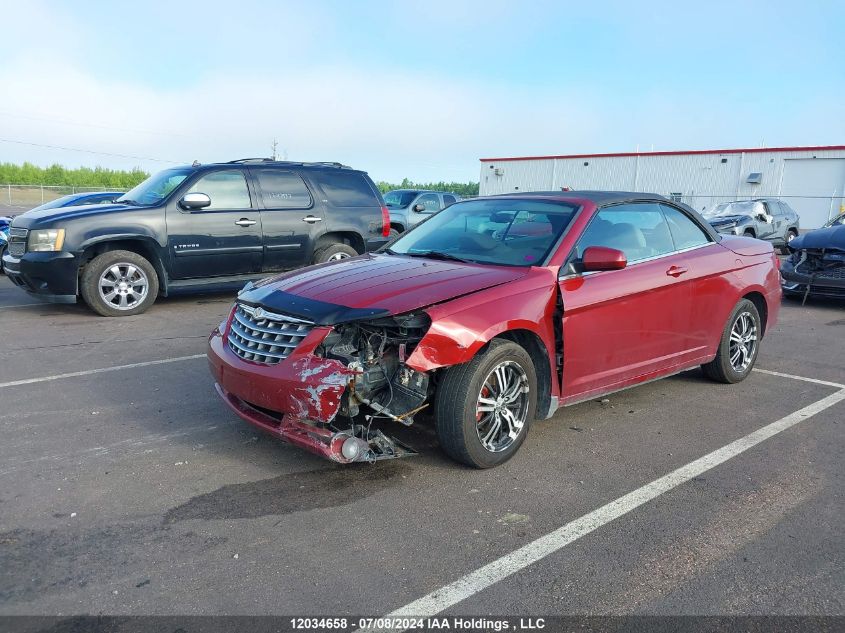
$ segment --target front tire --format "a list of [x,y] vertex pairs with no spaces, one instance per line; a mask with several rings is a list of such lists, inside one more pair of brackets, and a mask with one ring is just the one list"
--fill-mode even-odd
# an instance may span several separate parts
[[762,331],[760,315],[754,303],[744,298],[737,304],[727,322],[722,335],[715,359],[709,363],[701,365],[705,375],[714,381],[731,384],[740,382],[748,376],[753,368],[758,354]]
[[155,269],[149,261],[140,255],[130,251],[116,250],[104,253],[96,257],[85,266],[81,280],[81,295],[90,308],[102,316],[115,317],[136,315],[144,312],[156,301],[159,287],[159,281]]
[[514,455],[526,438],[530,421],[534,419],[537,403],[537,383],[536,372],[532,359],[525,349],[510,341],[494,339],[485,351],[467,363],[449,368],[444,372],[435,397],[436,431],[444,452],[457,461],[476,468],[490,468],[503,463]]

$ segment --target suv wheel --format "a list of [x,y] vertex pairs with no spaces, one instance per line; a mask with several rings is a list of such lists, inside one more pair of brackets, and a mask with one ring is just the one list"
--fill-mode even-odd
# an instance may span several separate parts
[[442,449],[455,460],[477,468],[489,468],[505,462],[515,454],[525,439],[530,422],[534,418],[537,402],[537,379],[533,361],[525,349],[513,342],[494,339],[485,352],[478,355],[470,362],[446,369],[436,392],[435,401],[436,430]]
[[314,254],[313,263],[316,264],[332,261],[337,261],[352,257],[357,256],[358,252],[350,246],[342,243],[332,243],[325,247],[316,250]]
[[134,252],[118,250],[104,253],[96,257],[85,266],[81,280],[81,293],[84,300],[94,311],[103,316],[130,316],[144,312],[155,302],[158,293],[159,283],[156,271],[148,260]]

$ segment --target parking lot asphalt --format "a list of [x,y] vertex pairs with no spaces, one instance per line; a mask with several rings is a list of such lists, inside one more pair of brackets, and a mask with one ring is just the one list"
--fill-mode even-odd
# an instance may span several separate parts
[[[206,335],[226,315],[232,296],[214,295],[161,300],[145,315],[116,319],[97,317],[83,306],[41,305],[0,277],[0,426],[0,614],[276,614],[379,615],[396,611],[608,504],[718,449],[839,392],[836,386],[757,371],[740,385],[717,385],[693,371],[559,411],[551,420],[534,423],[524,447],[508,464],[478,472],[455,464],[440,453],[431,425],[389,430],[419,450],[420,456],[372,465],[337,466],[257,432],[229,412],[217,398],[203,357]],[[455,614],[845,614],[845,536],[844,401],[839,401],[669,490],[505,576],[469,592],[446,611]],[[805,305],[785,300],[779,325],[763,340],[758,369],[845,384],[845,303],[811,301]],[[78,373],[123,365],[136,365],[101,373]],[[70,373],[69,377],[7,385]]]

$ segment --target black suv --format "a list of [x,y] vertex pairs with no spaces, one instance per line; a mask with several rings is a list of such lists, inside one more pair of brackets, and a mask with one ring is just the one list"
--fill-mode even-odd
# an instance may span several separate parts
[[79,294],[93,310],[106,317],[143,313],[159,296],[189,291],[218,291],[242,287],[245,282],[272,273],[357,255],[380,247],[390,239],[390,216],[379,191],[366,173],[335,163],[282,162],[265,159],[246,159],[225,163],[172,168],[156,174],[110,204],[31,211],[17,216],[11,225],[8,251],[3,258],[7,274],[16,285],[51,302],[75,303]]

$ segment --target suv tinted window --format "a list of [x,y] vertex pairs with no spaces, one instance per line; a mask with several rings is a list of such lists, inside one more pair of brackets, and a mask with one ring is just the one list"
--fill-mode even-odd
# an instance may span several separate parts
[[443,196],[443,200],[444,206],[447,206],[456,202],[456,198],[454,196],[445,194]]
[[328,200],[332,205],[349,207],[380,206],[378,199],[365,176],[361,173],[347,172],[340,170],[334,170],[313,174],[311,177],[318,181]]
[[268,169],[263,169],[256,172],[257,181],[259,185],[264,206],[269,209],[306,208],[310,207],[312,203],[312,197],[307,187],[301,177],[293,172]]
[[710,242],[709,236],[692,220],[676,208],[665,205],[659,205],[664,213],[674,244],[676,250],[680,250],[706,244]]
[[617,249],[624,252],[629,263],[655,256],[671,253],[675,249],[669,227],[658,205],[649,203],[647,204],[623,204],[600,210],[592,220],[580,238],[576,247],[576,256],[581,257],[588,246],[603,246]]
[[425,213],[433,213],[440,210],[440,203],[437,194],[423,194],[416,200],[415,205],[422,204],[425,208]]
[[203,210],[244,209],[251,208],[250,196],[244,174],[240,171],[219,171],[205,175],[192,185],[188,193],[198,192],[208,195],[211,200],[211,205]]

